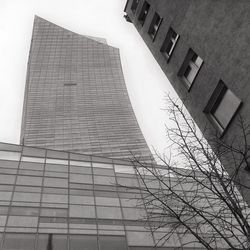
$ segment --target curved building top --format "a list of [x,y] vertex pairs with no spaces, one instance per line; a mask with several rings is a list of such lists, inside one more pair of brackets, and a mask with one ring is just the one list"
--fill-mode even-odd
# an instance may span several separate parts
[[42,147],[114,158],[127,159],[134,155],[140,156],[142,160],[147,160],[151,157],[151,153],[146,143],[138,124],[129,99],[125,83],[118,49],[108,45],[105,39],[79,35],[36,16],[34,22],[33,32],[28,65],[23,114],[21,137],[21,143],[25,145]]

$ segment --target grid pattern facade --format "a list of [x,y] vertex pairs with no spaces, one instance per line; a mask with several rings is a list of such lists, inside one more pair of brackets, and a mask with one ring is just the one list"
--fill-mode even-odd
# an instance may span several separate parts
[[[142,201],[142,190],[131,189],[128,187],[139,187],[141,184],[131,165],[125,161],[84,155],[1,143],[0,148],[0,231],[1,240],[0,249],[24,250],[76,250],[80,249],[103,250],[133,250],[152,249],[164,233],[163,227],[159,232],[152,230],[151,225],[157,223],[156,219],[150,221],[147,211]],[[174,234],[172,239],[165,243],[165,248],[159,249],[172,249],[180,244],[178,236]],[[148,180],[153,188],[157,186],[149,176]]]
[[82,153],[122,159],[129,159],[132,155],[140,156],[142,160],[150,160],[151,153],[142,134],[133,111],[127,92],[122,71],[119,53],[118,49],[107,45],[103,39],[93,38],[76,34],[47,21],[39,17],[35,17],[28,67],[21,136],[21,144]]

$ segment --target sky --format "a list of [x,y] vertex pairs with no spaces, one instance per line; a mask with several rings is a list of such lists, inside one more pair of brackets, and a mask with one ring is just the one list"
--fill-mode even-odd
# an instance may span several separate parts
[[175,96],[174,91],[169,82],[135,28],[131,23],[126,22],[123,17],[126,0],[31,0],[0,0],[0,48],[0,142],[19,143],[25,82],[29,50],[31,39],[34,15],[37,15],[60,26],[82,35],[101,37],[106,38],[109,45],[119,48],[120,50],[123,71],[129,95],[139,124],[150,149],[155,149],[160,153],[164,153],[167,143],[165,133],[165,125],[169,122],[166,114],[163,110],[165,106],[164,98],[168,92]]

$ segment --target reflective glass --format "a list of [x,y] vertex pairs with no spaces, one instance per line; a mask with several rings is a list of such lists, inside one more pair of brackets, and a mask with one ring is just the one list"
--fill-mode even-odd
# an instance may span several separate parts
[[49,171],[64,172],[68,172],[68,166],[66,165],[48,164],[46,164],[45,169],[45,171]]
[[98,236],[82,235],[70,235],[70,250],[98,250],[97,237]]
[[69,209],[70,215],[70,217],[74,217],[87,218],[94,218],[95,216],[95,210],[94,206],[90,206],[76,205],[70,205],[70,211]]
[[70,163],[71,167],[72,165],[75,166],[90,167],[91,167],[91,163],[90,162],[76,161],[71,160]]
[[95,184],[106,185],[116,185],[116,182],[114,177],[108,176],[100,176],[94,175],[94,182]]
[[113,165],[111,164],[101,163],[97,163],[93,162],[92,165],[93,163],[93,167],[102,168],[113,168]]
[[71,166],[70,168],[70,172],[73,173],[88,174],[92,174],[92,172],[91,168],[87,167],[79,167]]
[[113,166],[115,167],[115,172],[118,173],[123,173],[134,174],[135,172],[135,171],[133,166],[121,165],[117,165]]
[[128,245],[139,246],[154,246],[154,243],[151,232],[133,232],[127,231],[127,233]]
[[44,164],[32,162],[33,163],[29,162],[21,162],[20,165],[20,169],[36,170],[43,170],[44,168]]
[[30,216],[28,215],[34,216],[39,215],[39,210],[38,208],[24,207],[14,207],[12,206],[10,210],[10,215],[25,215]]
[[41,208],[40,214],[42,215],[40,216],[46,216],[61,217],[67,217],[67,214],[68,210],[67,209],[63,209],[49,208]]
[[126,250],[127,248],[126,241],[125,237],[113,236],[99,236],[100,248],[100,250]]
[[9,168],[7,169],[11,168],[15,168],[14,169],[18,168],[18,166],[19,162],[13,161],[4,160],[0,160],[0,167],[3,168]]
[[5,238],[3,246],[3,250],[34,250],[35,244],[35,234],[10,234],[6,233],[5,236]]
[[10,216],[8,217],[8,221],[7,225],[9,226],[26,227],[37,227],[38,221],[38,217],[24,216]]
[[26,185],[37,186],[41,186],[42,184],[42,177],[38,177],[24,176],[18,176],[17,179],[16,184],[19,185]]
[[104,207],[99,206],[95,207],[97,208],[97,217],[103,219],[121,219],[122,217],[121,213],[121,209],[118,207]]
[[93,173],[97,175],[101,175],[114,176],[114,172],[113,169],[106,169],[98,168],[94,168],[93,171]]
[[0,184],[14,184],[15,180],[15,175],[6,175],[2,174],[1,176],[0,174]]
[[90,205],[94,205],[94,197],[86,196],[76,196],[70,195],[70,203],[73,204],[83,204]]
[[97,205],[112,206],[120,206],[119,200],[118,198],[102,197],[96,197],[96,203]]
[[0,151],[0,159],[7,160],[19,161],[21,154],[22,153],[16,152],[4,151]]
[[45,158],[33,157],[28,157],[22,156],[21,161],[28,162],[45,163],[43,162],[45,162]]
[[92,176],[93,175],[86,175],[74,174],[70,174],[70,182],[81,183],[87,183],[91,184],[93,183]]
[[43,194],[42,198],[42,202],[55,203],[68,203],[68,197],[67,195],[63,195],[49,194]]
[[66,187],[64,188],[68,187],[68,181],[67,179],[57,178],[46,178],[48,177],[44,178],[44,186],[55,187]]
[[40,194],[38,193],[27,193],[15,192],[13,197],[13,201],[18,201],[33,202],[40,202]]
[[52,234],[40,234],[38,237],[37,250],[67,250],[67,235],[57,235],[50,233]]
[[46,158],[46,164],[50,163],[51,164],[67,165],[68,165],[68,160],[64,160],[56,159]]

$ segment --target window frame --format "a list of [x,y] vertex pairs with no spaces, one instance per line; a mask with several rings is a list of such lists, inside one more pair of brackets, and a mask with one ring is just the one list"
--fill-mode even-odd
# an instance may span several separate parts
[[[160,28],[161,24],[163,20],[163,18],[158,14],[159,13],[155,11],[155,12],[152,19],[151,23],[148,30],[148,34],[153,41],[154,41]],[[155,21],[160,20],[157,22]]]
[[133,0],[131,6],[131,10],[133,14],[135,14],[139,5],[140,1],[141,0]]
[[[226,84],[221,80],[220,79],[210,98],[203,112],[206,114],[209,120],[212,124],[218,131],[220,133],[220,137],[222,137],[225,133],[229,126],[241,107],[243,103],[241,99],[237,96],[234,93],[230,88],[228,88]],[[223,100],[227,92],[228,91],[232,91],[233,95],[239,102],[237,106],[232,112],[231,118],[229,120],[225,127],[223,125],[214,114]]]
[[[178,76],[181,77],[181,78],[185,84],[186,88],[187,86],[188,91],[190,91],[204,63],[204,61],[193,49],[189,48],[182,65],[178,73]],[[190,75],[193,74],[194,74],[193,79],[190,81],[188,78],[189,74]],[[201,61],[200,62],[200,65],[196,64],[197,60]],[[187,73],[187,71],[188,71],[190,72]],[[187,74],[186,76],[186,72]]]
[[[170,27],[163,42],[162,46],[160,50],[160,51],[165,59],[167,60],[167,64],[168,63],[171,57],[176,46],[180,36],[172,27]],[[167,52],[167,48],[169,47],[170,42],[172,42],[172,45],[170,50],[168,54]],[[175,33],[176,35],[176,36],[174,39],[171,35],[172,32],[172,34]]]
[[146,20],[148,14],[150,10],[150,6],[151,7],[149,3],[146,1],[143,3],[142,9],[141,7],[140,13],[138,17],[138,20],[141,25],[142,26],[143,26]]

